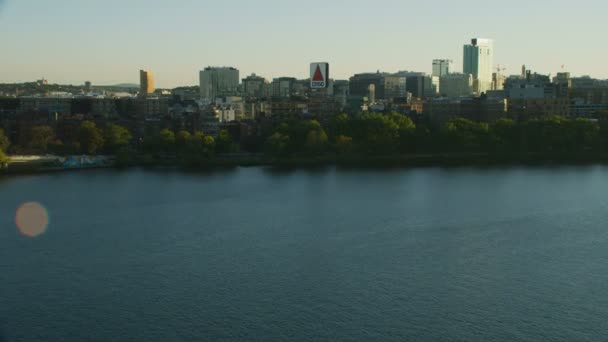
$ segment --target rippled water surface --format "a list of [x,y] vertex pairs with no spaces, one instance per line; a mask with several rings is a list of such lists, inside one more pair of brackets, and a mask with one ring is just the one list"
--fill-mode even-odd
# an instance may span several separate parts
[[[608,336],[608,167],[581,167],[482,169],[346,170],[332,169],[279,172],[261,168],[247,168],[199,174],[129,170],[64,173],[0,179],[0,335],[7,341],[441,341],[602,341]],[[45,229],[30,230],[20,226],[42,224]],[[22,215],[32,208],[43,208],[34,216]],[[20,207],[21,222],[15,222]]]

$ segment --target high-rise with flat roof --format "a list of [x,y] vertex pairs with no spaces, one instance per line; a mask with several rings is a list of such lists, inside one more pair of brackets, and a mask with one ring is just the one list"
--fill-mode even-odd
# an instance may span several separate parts
[[474,83],[473,86],[474,91],[479,94],[491,90],[492,86],[493,61],[494,49],[493,40],[488,39],[475,38],[471,40],[471,44],[464,45],[463,54],[463,72],[466,74],[472,74]]
[[460,97],[470,96],[472,91],[473,79],[471,74],[452,73],[442,77],[440,80],[440,91],[443,96],[451,98]]
[[200,84],[200,92],[201,98],[212,102],[215,98],[225,96],[232,96],[237,95],[239,83],[239,70],[232,67],[208,67],[199,72]]
[[453,61],[449,59],[434,59],[432,65],[432,76],[439,77],[439,78],[450,73],[453,69],[452,67],[453,65]]
[[267,82],[265,78],[255,75],[257,74],[253,74],[242,79],[243,88],[243,92],[246,97],[265,97],[265,86]]
[[349,91],[350,95],[361,97],[369,96],[369,86],[374,85],[375,100],[380,100],[391,101],[395,98],[405,97],[407,93],[406,77],[400,73],[394,74],[382,73],[379,72],[375,73],[366,73],[356,74],[349,79]]
[[367,97],[369,94],[370,85],[374,84],[374,89],[375,95],[379,98],[384,98],[383,79],[385,75],[379,72],[375,73],[366,73],[356,74],[349,79],[349,91],[350,95],[360,97]]
[[408,93],[412,94],[413,97],[421,99],[434,97],[438,94],[439,90],[439,84],[440,80],[439,77],[426,75],[425,73],[419,72],[400,72],[400,74],[406,77],[406,88]]
[[384,99],[391,101],[396,98],[406,97],[407,93],[406,82],[407,81],[406,77],[398,75],[385,75],[383,84],[384,88]]
[[294,95],[295,86],[297,82],[297,79],[292,77],[280,77],[278,78],[274,78],[272,84],[273,87],[272,96],[275,97],[289,98],[290,96]]
[[154,80],[153,73],[149,71],[145,70],[140,70],[140,96],[145,96],[148,94],[152,94],[154,91]]

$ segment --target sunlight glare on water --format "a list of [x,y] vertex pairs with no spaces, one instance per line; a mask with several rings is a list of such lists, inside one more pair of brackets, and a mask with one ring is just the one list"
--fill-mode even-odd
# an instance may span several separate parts
[[15,222],[20,233],[28,237],[36,237],[42,234],[46,231],[49,222],[48,215],[46,208],[37,202],[27,202],[20,206],[16,211]]

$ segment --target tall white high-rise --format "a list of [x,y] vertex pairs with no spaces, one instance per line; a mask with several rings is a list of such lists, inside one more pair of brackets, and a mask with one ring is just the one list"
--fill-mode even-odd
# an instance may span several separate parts
[[433,60],[432,71],[432,76],[439,77],[439,78],[443,76],[448,74],[453,71],[452,64],[453,66],[453,61],[449,59],[435,59]]
[[492,39],[485,39],[475,38],[471,40],[471,44],[464,45],[463,64],[463,72],[466,74],[471,74],[473,77],[474,83],[473,87],[475,92],[479,94],[486,91],[491,90],[492,86],[493,61],[494,53],[494,45]]
[[202,99],[214,101],[216,97],[225,96],[232,96],[237,95],[239,83],[239,70],[232,67],[208,67],[201,71],[200,72],[200,94]]

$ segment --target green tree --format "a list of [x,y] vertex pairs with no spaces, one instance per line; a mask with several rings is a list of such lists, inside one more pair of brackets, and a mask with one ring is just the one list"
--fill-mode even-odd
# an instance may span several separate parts
[[598,138],[599,149],[604,152],[608,152],[608,110],[605,118],[600,119],[599,124],[599,140]]
[[586,151],[590,150],[599,149],[601,141],[600,130],[600,126],[596,123],[588,119],[582,118],[578,118],[572,122],[574,133],[574,139],[577,143],[577,149]]
[[394,112],[391,112],[388,116],[398,127],[398,132],[399,148],[401,152],[410,152],[415,150],[416,138],[416,126],[410,118],[405,115]]
[[125,127],[119,125],[113,124],[109,124],[106,128],[104,133],[105,139],[105,143],[108,149],[112,152],[116,152],[122,148],[128,146],[132,139],[132,135],[129,130]]
[[336,138],[336,151],[340,154],[347,154],[352,152],[353,148],[353,141],[352,137],[343,135],[338,135]]
[[543,135],[543,122],[538,119],[532,119],[518,124],[521,133],[520,138],[520,150],[527,153],[530,152],[540,152],[543,148],[544,143],[542,135]]
[[173,151],[175,144],[176,139],[173,131],[169,129],[165,128],[160,131],[159,136],[159,141],[162,149],[166,152],[168,152]]
[[69,146],[66,147],[62,141],[60,139],[56,138],[48,144],[48,149],[51,153],[56,154],[62,155],[69,154]]
[[399,144],[399,132],[400,128],[398,124],[389,117],[379,113],[366,113],[353,121],[353,139],[357,142],[360,149],[369,154],[390,154],[395,152]]
[[275,132],[285,136],[289,136],[288,153],[309,152],[313,149],[320,147],[319,142],[322,146],[322,140],[326,140],[327,135],[324,131],[320,123],[316,120],[307,120],[305,121],[294,118],[289,118],[288,120],[281,123],[278,127]]
[[305,148],[307,152],[312,153],[321,153],[326,148],[328,140],[327,134],[321,125],[317,120],[310,120],[307,125],[308,132],[306,136]]
[[574,144],[572,131],[568,129],[568,120],[563,117],[558,116],[554,116],[543,120],[541,120],[541,149],[546,152],[562,152],[570,148]]
[[182,160],[189,166],[199,166],[205,162],[205,160],[213,156],[215,142],[212,136],[204,136],[203,132],[198,131],[193,134],[185,135],[182,136],[187,136],[187,140],[184,147],[180,148],[181,156]]
[[82,152],[82,148],[80,142],[74,141],[76,142],[72,142],[68,147],[66,147],[67,154],[73,154],[80,153]]
[[10,146],[10,142],[8,138],[5,134],[3,129],[0,128],[0,151],[6,152],[7,151],[9,146]]
[[412,131],[400,132],[401,148],[402,152],[419,153],[423,153],[436,152],[439,143],[436,138],[436,135],[432,128],[434,127],[425,124],[417,124],[415,129]]
[[306,146],[310,148],[315,148],[321,146],[322,146],[327,143],[328,139],[328,137],[324,129],[320,128],[318,129],[313,129],[308,132],[306,142]]
[[462,118],[456,118],[446,123],[443,128],[444,147],[447,151],[462,152],[480,152],[485,148],[488,137],[488,124],[475,122]]
[[350,119],[347,114],[339,114],[334,116],[330,119],[329,126],[329,131],[332,136],[336,137],[340,135],[347,136],[352,136],[352,124]]
[[285,135],[287,135],[294,129],[291,127],[295,126],[295,122],[282,122],[278,125],[277,132],[278,132]]
[[210,157],[214,155],[215,151],[215,147],[216,143],[214,138],[212,136],[206,135],[205,135],[203,139],[203,152],[205,156]]
[[232,137],[230,134],[227,130],[221,130],[219,134],[215,143],[216,145],[216,151],[219,153],[226,153],[237,152],[238,148],[238,147],[234,142]]
[[405,115],[394,112],[390,112],[392,113],[389,113],[388,118],[393,121],[397,125],[400,130],[408,130],[412,131],[414,130],[416,126],[415,125],[411,119]]
[[519,148],[520,143],[519,140],[519,131],[518,126],[512,119],[506,118],[501,118],[492,124],[489,128],[489,143],[491,148],[496,152],[516,152]]
[[49,145],[54,141],[55,135],[54,130],[49,126],[42,125],[44,126],[35,126],[31,129],[30,133],[30,137],[29,147],[34,150],[38,153],[47,153]]
[[0,151],[0,171],[5,170],[8,166],[8,158],[5,153],[1,150]]
[[202,150],[203,145],[205,136],[204,136],[203,132],[199,131],[198,131],[193,134],[189,135],[189,136],[186,143],[187,150],[192,153],[200,153]]
[[90,154],[94,154],[102,149],[104,145],[104,138],[101,129],[98,128],[94,122],[90,121],[84,121],[81,125],[79,135],[80,148],[86,153]]
[[175,137],[176,145],[179,150],[184,150],[191,138],[191,134],[187,131],[183,130],[179,130]]
[[290,136],[277,132],[268,138],[265,144],[265,153],[270,156],[275,157],[286,157],[289,153]]

